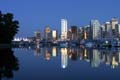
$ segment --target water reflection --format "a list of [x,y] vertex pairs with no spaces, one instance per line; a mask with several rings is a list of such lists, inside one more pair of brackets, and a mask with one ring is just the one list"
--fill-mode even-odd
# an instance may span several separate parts
[[68,53],[69,58],[73,60],[77,60],[78,52],[77,53],[78,49],[76,48],[67,48],[68,52],[67,55]]
[[69,59],[73,61],[84,61],[89,62],[89,63],[92,68],[96,68],[103,64],[107,66],[109,66],[114,69],[115,68],[119,66],[120,60],[120,50],[118,49],[119,50],[109,49],[99,49],[101,50],[96,49],[92,49],[78,48],[65,48],[49,47],[48,48],[46,47],[44,48],[37,48],[35,49],[35,53],[38,57],[41,54],[43,54],[45,58],[45,60],[49,61],[51,58],[55,57],[55,58],[59,57],[58,54],[62,55],[61,56],[61,67],[63,68],[67,68]]
[[113,51],[109,50],[105,51],[105,50],[100,52],[103,54],[101,54],[101,58],[104,60],[102,61],[106,63],[106,65],[110,65],[112,67],[110,68],[114,68],[117,67],[120,62],[119,61],[120,57],[119,56],[120,51],[118,50],[111,50]]
[[57,56],[57,49],[58,48],[54,47],[52,49],[52,56],[55,57]]
[[40,56],[41,52],[41,48],[35,48],[34,56],[35,55],[36,56]]
[[7,49],[2,48],[2,50],[0,47],[0,80],[3,78],[13,78],[14,76],[13,71],[17,71],[19,68],[18,61],[16,57],[15,57],[11,48],[7,48]]
[[93,67],[98,67],[99,66],[101,61],[100,56],[100,52],[98,50],[94,49],[93,48],[92,52],[91,65]]
[[68,63],[68,59],[67,48],[61,48],[61,65],[64,70],[66,68]]
[[51,49],[52,48],[45,48],[45,58],[48,62],[51,58],[51,52],[52,54]]

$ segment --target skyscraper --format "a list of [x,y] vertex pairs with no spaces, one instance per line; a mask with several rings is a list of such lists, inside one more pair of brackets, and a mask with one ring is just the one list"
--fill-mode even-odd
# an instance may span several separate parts
[[35,39],[36,47],[39,48],[39,44],[41,39],[41,35],[40,31],[36,31],[35,34]]
[[70,28],[67,33],[67,39],[72,40],[72,32]]
[[116,24],[117,26],[119,22],[118,19],[114,18],[113,17],[110,21],[112,28],[112,34],[115,39],[116,34],[115,30]]
[[90,25],[86,25],[88,26],[84,26],[83,30],[83,34],[84,40],[89,39],[90,39],[90,33],[91,35],[90,29]]
[[77,26],[71,26],[72,36],[72,40],[77,40],[78,38],[77,33],[78,35],[78,31]]
[[51,30],[49,26],[48,25],[45,29],[45,33],[44,31],[45,35],[45,40],[50,40],[52,36],[51,34]]
[[40,31],[36,31],[35,33],[35,37],[36,39],[40,39],[41,41],[41,32]]
[[117,24],[115,27],[115,36],[116,38],[120,38],[120,24]]
[[67,38],[67,20],[65,19],[61,19],[61,38],[62,40],[66,40]]
[[103,25],[105,24],[101,25],[101,38],[105,38],[105,25]]
[[57,34],[57,30],[52,30],[52,38],[53,40],[57,40],[57,36],[58,38]]
[[118,19],[114,18],[113,17],[110,21],[112,26],[113,31],[114,30],[117,23],[118,24],[119,23]]
[[94,40],[102,38],[101,37],[101,29],[100,28],[101,26],[98,20],[91,20],[91,34],[92,32],[91,39]]
[[105,38],[112,38],[112,27],[110,23],[111,22],[106,22],[105,27]]

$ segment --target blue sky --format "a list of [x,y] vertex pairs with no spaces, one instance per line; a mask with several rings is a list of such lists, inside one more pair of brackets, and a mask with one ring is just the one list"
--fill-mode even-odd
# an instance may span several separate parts
[[76,25],[79,27],[82,26],[89,24],[90,20],[93,19],[97,19],[102,23],[109,20],[113,17],[115,17],[120,18],[120,9],[119,11],[120,5],[120,0],[0,0],[0,10],[4,13],[10,12],[14,14],[15,18],[15,19],[19,20],[20,24],[20,30],[18,34],[16,35],[19,36],[25,37],[28,36],[33,36],[34,31],[39,30],[43,31],[44,27],[48,25],[51,26],[52,29],[56,29],[60,30],[60,21],[62,18],[66,18],[68,21],[69,26]]

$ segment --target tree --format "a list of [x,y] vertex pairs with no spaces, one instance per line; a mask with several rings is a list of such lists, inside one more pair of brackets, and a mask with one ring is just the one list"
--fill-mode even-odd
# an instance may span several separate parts
[[0,80],[2,80],[2,78],[6,78],[11,79],[14,77],[14,71],[18,71],[19,69],[19,60],[18,60],[16,56],[15,58],[14,51],[10,48],[0,48]]
[[11,43],[15,35],[17,34],[19,26],[19,22],[17,20],[13,20],[14,18],[12,13],[2,14],[1,10],[0,13],[0,35],[1,39],[0,37],[0,43],[3,43],[1,44],[6,43]]

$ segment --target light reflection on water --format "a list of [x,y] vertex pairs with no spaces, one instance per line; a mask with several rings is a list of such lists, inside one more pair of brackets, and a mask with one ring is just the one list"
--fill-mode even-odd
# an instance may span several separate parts
[[[104,80],[105,79],[111,80],[112,78],[114,79],[119,78],[120,70],[120,50],[118,49],[88,49],[76,47],[65,48],[49,47],[40,48],[17,48],[13,49],[14,53],[14,56],[16,56],[18,60],[19,68],[19,70],[15,72],[14,72],[13,76],[14,74],[13,80],[27,80],[25,79],[33,80],[41,80],[39,79],[46,80],[50,79],[54,80],[59,79],[65,80],[64,79],[70,80],[91,79],[96,79],[100,78]],[[45,76],[49,76],[50,77],[45,77]],[[0,75],[2,75],[1,73]],[[53,76],[54,75],[56,76]]]
[[49,61],[52,57],[57,57],[59,53],[61,57],[61,67],[63,68],[67,68],[67,66],[69,63],[68,64],[68,59],[70,59],[74,61],[79,61],[77,60],[82,61],[80,60],[84,61],[89,62],[92,68],[96,68],[100,66],[101,64],[108,65],[113,69],[119,66],[120,62],[120,50],[106,49],[99,49],[101,50],[96,49],[92,49],[78,48],[58,48],[54,47],[50,48],[50,47],[48,48],[44,47],[46,48],[39,48],[33,49],[35,53],[33,54],[36,56],[40,56],[41,54],[45,54],[45,59]]

